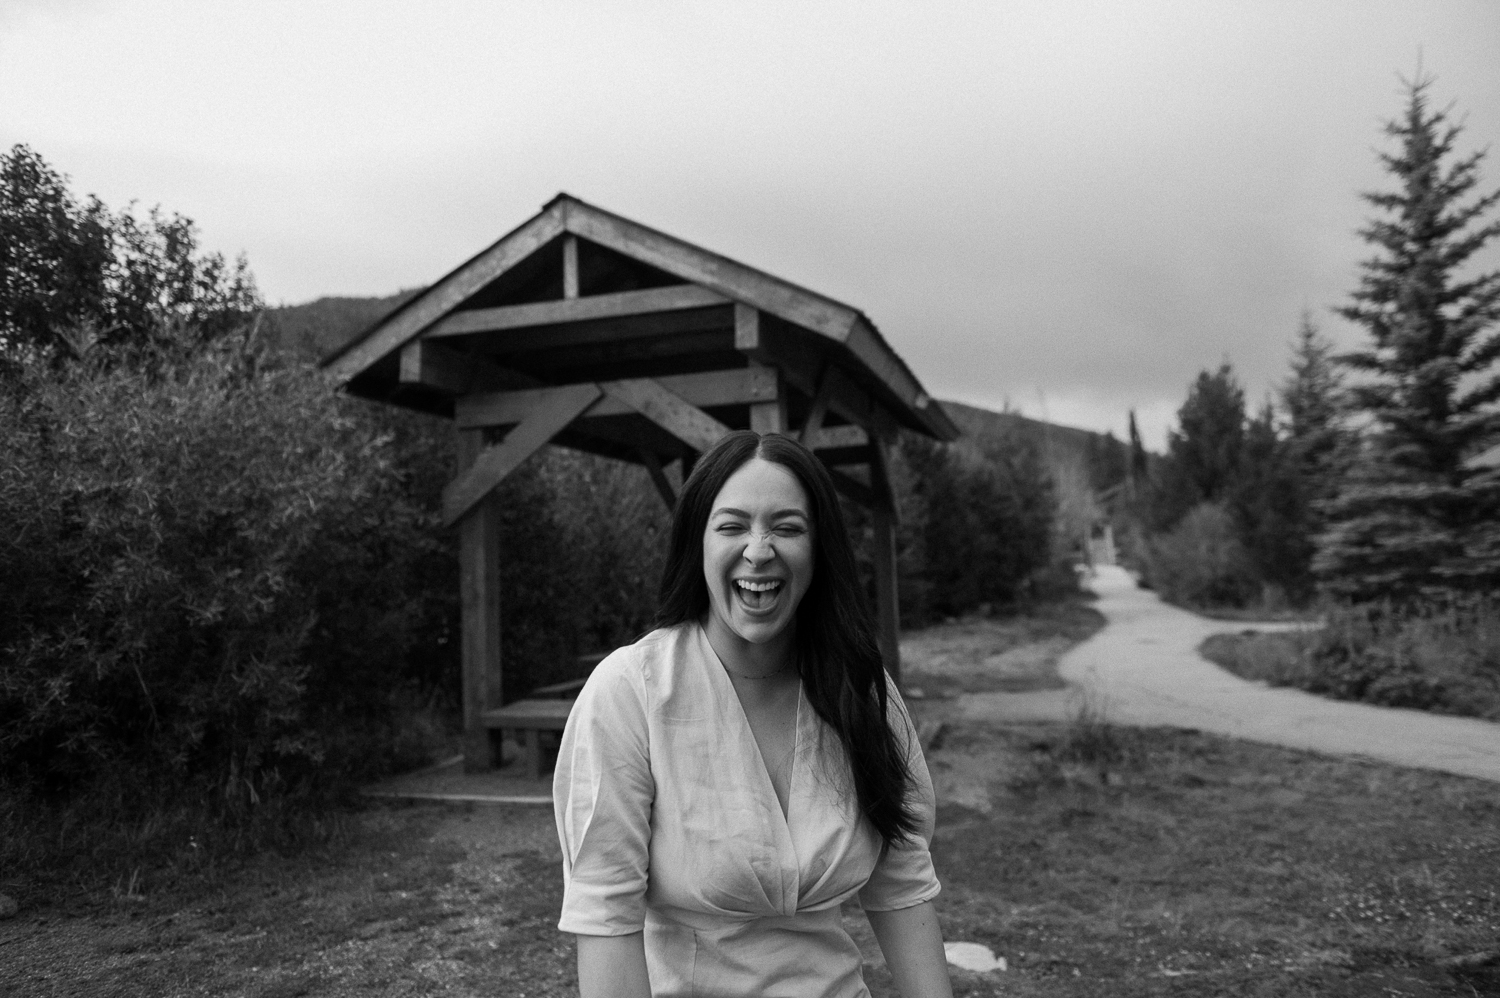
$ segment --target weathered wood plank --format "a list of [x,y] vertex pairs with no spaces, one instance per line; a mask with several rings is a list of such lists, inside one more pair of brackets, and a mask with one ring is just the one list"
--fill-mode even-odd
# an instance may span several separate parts
[[485,448],[469,468],[445,488],[443,499],[445,525],[455,523],[487,496],[506,475],[587,409],[600,395],[600,387],[592,382],[549,389],[547,399],[509,433],[502,443]]
[[884,508],[893,516],[893,523],[899,525],[899,512],[897,508],[895,491],[890,478],[888,444],[879,438],[872,438],[868,446],[868,458],[871,487]]
[[[461,673],[464,763],[467,772],[481,772],[492,768],[495,761],[491,736],[482,719],[484,713],[499,704],[502,692],[501,651],[499,511],[491,496],[471,510],[460,526],[459,551],[461,628]],[[457,432],[458,463],[461,469],[471,468],[484,449],[480,430]]]
[[[750,429],[758,433],[786,433],[788,429],[785,395],[778,387],[774,399],[752,403],[749,407],[749,419]],[[759,377],[773,384],[779,384],[779,376],[776,369],[753,363],[748,370]]]
[[476,392],[527,388],[542,384],[536,379],[523,373],[510,370],[481,357],[460,352],[419,338],[401,348],[399,379],[403,384],[422,384],[455,396]]
[[806,437],[802,438],[805,446],[815,451],[858,448],[867,446],[872,437],[861,427],[853,425],[829,426],[820,427],[815,435],[809,441]]
[[[754,367],[663,377],[655,379],[666,390],[698,408],[777,401],[779,392],[775,371]],[[508,425],[520,422],[546,402],[552,388],[476,394],[458,400],[455,406],[455,424],[465,428]],[[621,415],[639,411],[625,402],[612,396],[598,399],[584,415],[591,417]]]
[[445,317],[426,333],[427,338],[437,338],[642,315],[726,305],[730,300],[715,291],[689,284],[505,306],[457,311]]
[[544,211],[441,280],[363,339],[353,344],[327,364],[327,369],[340,380],[347,380],[407,342],[479,290],[497,276],[538,250],[563,232],[562,212]]
[[644,466],[647,470],[653,484],[666,505],[669,512],[675,510],[677,501],[676,493],[671,482],[666,475],[658,457],[654,451],[648,448],[641,448],[639,452]]
[[564,238],[563,247],[563,293],[565,299],[575,299],[579,297],[578,241],[575,236],[569,235]]
[[760,346],[760,314],[757,309],[742,302],[735,302],[734,310],[735,348],[743,352],[757,350]]
[[828,470],[837,490],[853,501],[868,509],[875,510],[879,508],[880,504],[877,496],[873,489],[844,472],[830,466]]
[[731,431],[720,422],[653,379],[627,379],[603,383],[601,386],[607,394],[635,410],[699,452],[706,452]]
[[829,368],[825,370],[818,380],[818,388],[806,418],[799,434],[800,441],[810,449],[815,447],[829,406]]
[[884,342],[865,318],[861,315],[850,327],[845,344],[896,397],[915,410],[920,419],[934,430],[939,439],[954,439],[958,435],[941,408],[928,412],[931,400],[915,377],[903,362]]
[[771,326],[762,318],[752,345],[748,336],[741,342],[737,337],[737,348],[757,363],[778,368],[787,382],[814,399],[825,396],[827,409],[881,437],[890,437],[898,431],[893,417],[840,368],[826,363],[820,355],[783,329]]

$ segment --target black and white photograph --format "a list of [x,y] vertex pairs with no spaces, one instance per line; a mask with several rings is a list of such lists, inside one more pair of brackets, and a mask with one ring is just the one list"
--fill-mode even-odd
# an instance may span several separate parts
[[0,0],[0,996],[7,998],[979,998],[1431,998],[1500,995],[1500,4],[1492,0],[935,0],[931,2],[331,0]]

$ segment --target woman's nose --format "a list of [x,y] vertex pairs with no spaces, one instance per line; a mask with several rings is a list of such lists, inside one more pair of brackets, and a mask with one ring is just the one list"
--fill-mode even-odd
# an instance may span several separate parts
[[749,536],[743,556],[747,562],[753,565],[763,564],[773,559],[776,555],[772,540],[772,534],[768,533],[763,534],[752,532]]

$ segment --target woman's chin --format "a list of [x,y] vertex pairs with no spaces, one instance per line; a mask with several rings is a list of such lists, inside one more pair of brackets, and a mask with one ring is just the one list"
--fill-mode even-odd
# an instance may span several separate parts
[[751,614],[738,607],[727,622],[728,628],[734,635],[750,644],[763,645],[775,641],[787,632],[790,620],[780,613]]

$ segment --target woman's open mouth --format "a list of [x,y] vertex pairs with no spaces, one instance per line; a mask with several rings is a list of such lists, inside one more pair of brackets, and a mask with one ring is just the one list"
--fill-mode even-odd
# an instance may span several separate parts
[[774,608],[783,584],[781,580],[756,581],[739,579],[733,581],[736,594],[739,601],[748,610],[761,612]]

